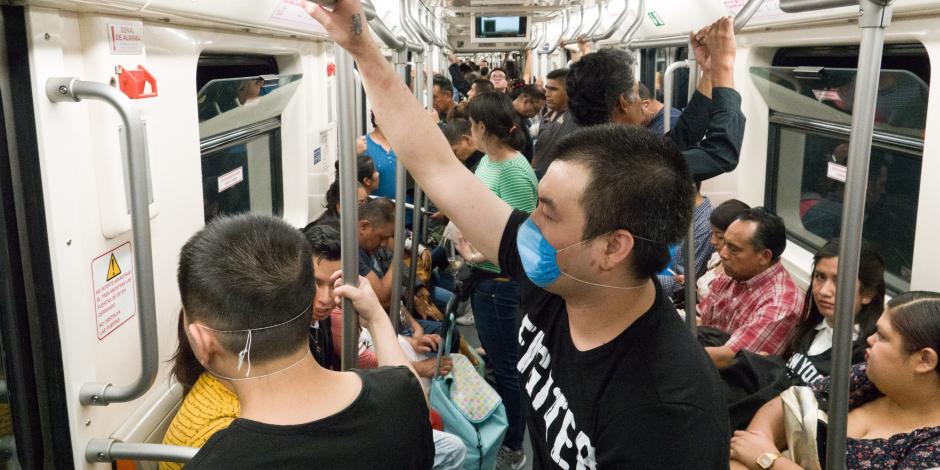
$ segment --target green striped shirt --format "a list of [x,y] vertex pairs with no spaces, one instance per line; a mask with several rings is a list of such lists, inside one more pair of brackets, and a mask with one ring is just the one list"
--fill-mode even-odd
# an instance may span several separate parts
[[[538,182],[532,167],[522,154],[518,154],[517,156],[505,161],[495,162],[491,161],[488,155],[482,158],[475,172],[476,177],[480,179],[486,186],[505,202],[516,209],[530,213],[535,210],[537,203],[537,188]],[[500,268],[489,262],[472,266],[476,268],[495,273],[500,273]]]

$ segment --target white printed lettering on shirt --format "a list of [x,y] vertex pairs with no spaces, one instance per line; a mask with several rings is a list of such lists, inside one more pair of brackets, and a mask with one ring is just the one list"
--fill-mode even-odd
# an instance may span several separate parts
[[560,388],[555,383],[551,373],[551,353],[544,344],[545,332],[539,330],[526,316],[523,320],[519,336],[519,342],[525,352],[519,360],[518,369],[526,379],[525,389],[531,401],[532,409],[543,418],[545,444],[552,444],[549,457],[561,468],[569,469],[574,465],[578,469],[593,470],[597,467],[594,448],[589,437],[582,431],[578,430],[575,416],[569,408],[567,399]]

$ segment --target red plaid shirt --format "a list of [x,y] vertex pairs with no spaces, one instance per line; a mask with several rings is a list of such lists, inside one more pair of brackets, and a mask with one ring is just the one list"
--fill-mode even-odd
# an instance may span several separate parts
[[722,273],[710,284],[710,293],[697,305],[703,326],[715,327],[731,334],[726,345],[736,353],[741,350],[774,354],[781,354],[791,334],[801,319],[803,310],[804,296],[781,263],[777,262],[765,271],[746,281],[737,281]]

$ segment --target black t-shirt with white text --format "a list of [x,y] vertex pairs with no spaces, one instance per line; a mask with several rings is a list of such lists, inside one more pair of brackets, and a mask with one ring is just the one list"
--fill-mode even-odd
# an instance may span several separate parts
[[[308,423],[295,425],[273,425],[239,418],[234,420],[229,427],[214,434],[185,468],[190,469],[256,468],[273,469],[364,469],[384,468],[407,469],[430,469],[433,463],[434,449],[427,405],[421,387],[413,373],[406,367],[385,367],[376,369],[356,371],[362,379],[362,389],[355,401],[345,409],[331,416]],[[310,395],[310,401],[323,398]]]
[[701,469],[727,469],[729,464],[729,421],[726,402],[717,372],[701,346],[694,339],[657,282],[655,304],[614,340],[590,351],[579,351],[572,343],[565,300],[537,287],[526,277],[516,245],[517,230],[529,215],[516,210],[509,219],[500,243],[499,266],[521,285],[523,318],[519,336],[521,357],[518,364],[527,404],[527,422],[533,450],[534,468]]

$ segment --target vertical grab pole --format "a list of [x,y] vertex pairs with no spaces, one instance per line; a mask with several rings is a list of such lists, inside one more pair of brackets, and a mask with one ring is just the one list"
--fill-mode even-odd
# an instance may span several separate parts
[[[392,266],[394,266],[389,314],[394,328],[397,333],[400,329],[401,319],[400,313],[402,292],[402,274],[405,237],[406,199],[406,170],[402,163],[396,159],[396,166],[395,179],[396,183],[395,202],[395,223],[394,242]],[[397,71],[401,76],[404,83],[407,79],[407,60],[408,52],[406,48],[397,53],[395,65]]]
[[416,184],[415,184],[411,250],[411,256],[410,275],[408,280],[407,301],[407,306],[410,313],[414,314],[414,301],[417,271],[419,256],[419,250],[420,242],[419,237],[422,232],[421,223],[422,219],[421,214],[423,195],[422,189]]
[[849,146],[849,156],[841,230],[836,305],[836,318],[833,342],[833,356],[832,383],[829,398],[829,422],[827,438],[827,468],[831,470],[844,470],[847,464],[845,460],[854,304],[858,272],[871,146],[884,41],[885,29],[890,24],[892,15],[892,0],[861,0],[859,23],[862,33],[854,100],[855,106],[852,118],[852,129]]
[[[685,293],[686,303],[685,307],[687,324],[692,334],[696,335],[695,284],[694,228],[691,222],[687,237],[687,257],[685,267]],[[693,60],[673,62],[664,73],[664,129],[667,133],[671,127],[671,111],[673,104],[674,75],[678,69],[690,69],[690,64]],[[690,209],[694,216],[694,206]],[[690,70],[690,81],[692,80]]]
[[[686,313],[692,306],[692,312],[696,311],[697,297],[696,285],[697,275],[695,236],[695,206],[693,206],[692,213],[692,220],[689,227],[686,240],[685,281],[685,297]],[[688,72],[688,99],[691,100],[697,88],[699,80],[699,68],[694,56],[694,52],[691,42],[688,47],[688,53],[689,57],[687,61],[689,65]],[[690,330],[694,335],[696,332],[696,324],[693,320],[689,325]]]
[[[356,179],[357,167],[355,148],[356,113],[354,112],[356,99],[355,82],[352,57],[344,50],[337,48],[336,55],[338,91],[339,127],[340,191],[341,219],[342,268],[344,282],[358,285],[358,212]],[[358,317],[351,300],[343,298],[342,370],[348,370],[356,367],[358,355]]]

